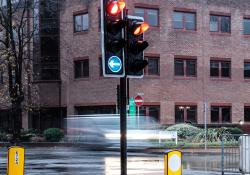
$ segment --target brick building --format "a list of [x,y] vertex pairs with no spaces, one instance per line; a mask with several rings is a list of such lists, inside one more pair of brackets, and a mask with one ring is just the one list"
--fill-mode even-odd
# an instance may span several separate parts
[[[237,124],[241,121],[250,122],[250,57],[248,53],[250,53],[250,4],[249,0],[140,0],[127,0],[128,13],[132,15],[143,16],[151,26],[150,30],[144,36],[150,45],[145,52],[145,57],[149,62],[143,79],[130,79],[130,97],[134,97],[139,93],[143,93],[144,104],[140,112],[146,115],[155,116],[162,124],[170,124],[182,122],[188,122],[203,124],[206,116],[208,124]],[[58,42],[59,47],[58,52],[58,76],[53,79],[44,77],[41,81],[36,81],[40,88],[40,97],[42,106],[45,110],[39,121],[52,125],[67,115],[77,114],[116,113],[116,89],[119,79],[115,78],[106,78],[102,76],[100,37],[100,0],[64,0],[60,7]],[[38,122],[33,122],[35,126]],[[54,119],[50,120],[53,115]]]
[[[200,1],[196,0],[189,1],[179,0],[127,0],[129,15],[136,15],[143,16],[151,25],[150,31],[145,34],[145,39],[150,43],[150,47],[145,51],[145,58],[149,60],[149,65],[146,69],[144,79],[130,79],[130,97],[135,96],[139,93],[143,93],[145,102],[141,109],[141,113],[154,116],[164,123],[190,122],[202,124],[206,114],[208,123],[221,124],[231,123],[236,124],[241,120],[250,121],[250,102],[249,98],[250,90],[250,58],[248,53],[250,49],[250,3],[246,0],[204,0]],[[113,78],[103,78],[101,67],[99,0],[85,1],[71,1],[67,0],[64,4],[60,17],[60,45],[62,92],[62,106],[67,107],[67,114],[114,113],[116,102],[116,87],[120,80]]]

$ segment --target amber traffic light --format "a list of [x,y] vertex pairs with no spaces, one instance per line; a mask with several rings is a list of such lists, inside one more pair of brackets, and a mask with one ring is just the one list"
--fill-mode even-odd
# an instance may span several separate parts
[[149,45],[147,41],[144,41],[144,32],[146,32],[149,28],[149,24],[145,22],[144,23],[143,18],[139,17],[129,16],[128,21],[127,34],[128,50],[128,58],[126,66],[127,74],[129,77],[136,78],[141,78],[143,75],[143,69],[147,66],[148,62],[144,59],[144,51],[148,46]]

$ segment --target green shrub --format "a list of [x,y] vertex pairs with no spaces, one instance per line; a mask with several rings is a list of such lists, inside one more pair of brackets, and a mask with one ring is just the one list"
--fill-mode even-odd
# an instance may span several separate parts
[[[207,131],[207,142],[211,142],[209,143],[216,142],[221,142],[222,138],[223,135],[225,137],[223,137],[225,142],[231,142],[235,141],[234,137],[232,136],[230,132],[227,131],[227,128],[221,127],[223,128],[208,128]],[[204,129],[194,137],[193,142],[198,143],[204,143],[205,141],[205,131]]]
[[47,141],[56,142],[60,141],[63,137],[63,133],[59,130],[61,129],[55,128],[49,128],[47,129],[43,132],[43,133]]
[[7,133],[3,132],[0,132],[0,142],[4,142],[8,141]]
[[182,123],[184,124],[179,124],[173,125],[167,128],[166,130],[169,131],[177,131],[178,137],[181,139],[188,139],[192,138],[200,132],[201,130],[200,128],[193,126],[189,124],[186,124]]
[[240,128],[234,127],[227,127],[225,128],[226,130],[227,131],[231,134],[243,134],[243,132]]

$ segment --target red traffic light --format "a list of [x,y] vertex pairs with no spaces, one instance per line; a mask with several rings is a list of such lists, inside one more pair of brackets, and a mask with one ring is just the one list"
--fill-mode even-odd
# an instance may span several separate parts
[[116,15],[122,11],[125,7],[126,6],[125,2],[120,0],[121,1],[112,1],[112,2],[108,4],[107,8],[107,12],[111,15]]

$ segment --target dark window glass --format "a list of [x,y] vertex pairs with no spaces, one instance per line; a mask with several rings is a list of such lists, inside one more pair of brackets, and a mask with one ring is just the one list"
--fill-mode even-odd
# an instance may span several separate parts
[[0,71],[0,84],[3,84],[3,73],[4,72]]
[[102,62],[102,58],[99,58],[99,76],[102,77],[103,75],[103,69]]
[[116,107],[114,106],[88,106],[84,107],[76,107],[76,111],[78,115],[82,115],[97,114],[115,114],[116,112]]
[[231,122],[231,107],[229,106],[212,106],[211,109],[211,122],[214,123],[227,123]]
[[224,77],[230,77],[230,69],[231,65],[230,67],[230,62],[226,62],[222,61],[221,64],[221,76]]
[[175,62],[175,75],[180,76],[184,76],[184,61],[182,60],[176,59]]
[[173,24],[175,29],[183,29],[184,28],[183,19],[183,13],[179,12],[174,12],[174,17],[173,15],[174,20],[173,18]]
[[74,66],[75,64],[75,78],[84,78],[89,77],[89,61],[88,59],[84,59],[86,60],[75,61]]
[[159,75],[159,59],[157,58],[148,58],[148,74],[151,75]]
[[51,57],[58,57],[59,53],[59,48],[58,50],[59,42],[58,37],[54,37],[50,36],[52,37],[41,37],[41,55],[46,61],[50,61],[52,62],[56,60],[50,60]]
[[231,122],[231,108],[229,107],[221,107],[222,118],[222,122],[225,123]]
[[213,32],[218,32],[219,30],[219,23],[218,16],[215,16],[211,15],[210,18],[210,31]]
[[187,72],[186,71],[187,76],[196,76],[196,60],[186,60],[186,70]]
[[244,64],[244,78],[250,78],[250,63],[246,62]]
[[89,27],[89,20],[88,13],[84,13],[86,14],[75,15],[74,18],[74,31],[76,32],[87,31]]
[[195,106],[190,106],[185,108],[187,108],[187,122],[196,123],[197,123],[196,116],[197,111],[197,107]]
[[196,117],[197,113],[197,106],[191,106],[187,105],[183,106],[178,105],[176,106],[175,107],[175,122],[177,123],[184,122],[193,123],[197,123]]
[[160,107],[158,106],[152,106],[148,107],[149,112],[149,116],[154,118],[158,120],[159,120],[160,112]]
[[101,11],[102,10],[98,9],[98,27],[100,30],[101,26]]
[[156,26],[160,25],[158,24],[159,18],[158,20],[159,16],[159,11],[158,9],[142,8],[135,8],[135,13],[134,11],[135,16],[139,16],[144,18],[144,21],[148,22],[150,26]]
[[226,33],[230,33],[230,25],[231,21],[230,23],[230,17],[228,17],[222,16],[221,19],[221,32]]
[[213,77],[230,77],[231,75],[231,62],[229,61],[221,61],[211,60],[210,63],[210,76]]
[[250,107],[244,107],[244,121],[249,122],[250,122]]
[[244,31],[245,36],[246,35],[250,35],[250,19],[244,19],[243,21]]
[[184,108],[181,106],[175,106],[175,123],[179,123],[184,122]]
[[211,122],[214,123],[216,122],[217,124],[219,121],[219,107],[216,107],[212,106],[211,109]]

